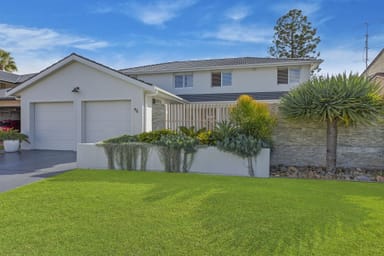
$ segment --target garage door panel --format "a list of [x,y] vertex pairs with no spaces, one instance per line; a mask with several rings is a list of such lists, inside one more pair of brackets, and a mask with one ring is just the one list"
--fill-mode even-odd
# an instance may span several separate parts
[[38,149],[72,150],[75,150],[76,143],[75,128],[75,121],[74,108],[72,102],[67,102],[63,103],[35,103],[35,116],[34,121],[35,125],[34,140],[34,147]]
[[97,142],[109,138],[121,135],[130,133],[130,120],[131,106],[130,101],[123,100],[119,101],[105,101],[85,102],[85,137],[86,142]]

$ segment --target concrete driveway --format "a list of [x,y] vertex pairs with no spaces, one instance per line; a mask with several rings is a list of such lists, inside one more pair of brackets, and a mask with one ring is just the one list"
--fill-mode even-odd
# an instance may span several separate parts
[[55,175],[62,172],[76,168],[76,152],[70,151],[37,150],[25,150],[15,153],[6,153],[0,152],[0,192],[6,191],[41,179]]

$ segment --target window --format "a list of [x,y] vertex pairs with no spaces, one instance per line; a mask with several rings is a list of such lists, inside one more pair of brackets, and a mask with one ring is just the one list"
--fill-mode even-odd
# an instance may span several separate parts
[[300,69],[290,69],[289,72],[289,83],[299,83],[300,81]]
[[231,86],[232,84],[232,73],[230,72],[212,72],[211,75],[211,86],[214,87]]
[[292,84],[299,83],[300,81],[300,69],[296,68],[289,69],[287,68],[279,68],[277,72],[277,80],[278,84]]
[[174,76],[174,84],[175,88],[182,88],[193,87],[193,75],[191,74],[179,74]]

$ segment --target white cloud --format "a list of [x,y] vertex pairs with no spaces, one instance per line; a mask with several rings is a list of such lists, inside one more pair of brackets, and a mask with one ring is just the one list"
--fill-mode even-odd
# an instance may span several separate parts
[[48,28],[41,28],[19,27],[6,24],[0,24],[0,47],[12,52],[21,52],[38,50],[51,49],[58,47],[67,47],[90,50],[107,47],[108,43],[104,41],[98,41],[90,38],[60,33]]
[[46,28],[38,28],[14,26],[6,24],[0,24],[0,48],[9,51],[15,59],[19,72],[17,73],[32,73],[37,72],[43,69],[67,55],[69,51],[78,50],[94,50],[106,47],[110,45],[104,41],[100,41],[87,37],[79,36],[58,32],[54,30]]
[[239,21],[249,16],[250,12],[250,7],[243,5],[237,5],[227,10],[226,14],[226,18],[227,17],[235,21]]
[[138,1],[131,1],[118,4],[111,6],[101,6],[99,5],[94,8],[93,12],[102,14],[109,13],[121,13],[128,16],[132,17],[146,24],[151,25],[162,25],[166,22],[180,15],[180,12],[189,7],[195,4],[198,0],[159,0],[155,1],[148,2]]
[[[350,73],[350,72],[355,73],[361,73],[364,71],[365,67],[364,57],[364,53],[363,49],[349,49],[342,47],[335,47],[337,48],[332,48],[321,51],[321,58],[325,60],[321,65],[321,74],[325,75],[326,74],[336,74],[345,72]],[[378,54],[379,50],[372,50],[369,52],[369,56],[372,56],[371,60]]]
[[224,24],[219,27],[217,31],[213,32],[210,32],[203,34],[204,37],[209,38],[215,38],[220,40],[236,42],[257,43],[263,43],[271,41],[271,37],[270,28],[264,28],[254,25],[249,25],[249,26],[237,24]]

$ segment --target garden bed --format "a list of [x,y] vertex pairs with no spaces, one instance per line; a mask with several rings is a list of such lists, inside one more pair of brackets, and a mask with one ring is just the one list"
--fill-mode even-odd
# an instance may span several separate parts
[[[199,146],[193,155],[188,155],[182,154],[179,164],[179,170],[173,169],[169,169],[169,162],[167,165],[167,160],[163,158],[161,151],[162,147],[154,145],[142,143],[132,143],[139,149],[135,152],[136,156],[128,155],[123,156],[117,155],[113,156],[109,156],[106,149],[101,144],[91,143],[82,143],[78,144],[77,155],[77,164],[79,168],[94,169],[126,169],[133,170],[186,172],[230,175],[241,176],[249,176],[249,163],[248,158],[242,158],[236,155],[227,152],[221,151],[215,147],[209,146]],[[270,149],[264,147],[256,157],[251,157],[255,177],[269,177],[270,153]],[[185,169],[184,162],[187,165]],[[174,161],[171,165],[175,165]],[[170,159],[175,161],[175,158]]]
[[326,167],[306,166],[288,166],[280,165],[278,166],[271,166],[271,176],[274,177],[302,178],[311,179],[345,180],[350,181],[384,182],[384,170],[375,169],[353,168],[346,168],[338,167],[334,173],[326,171]]

